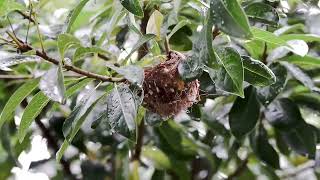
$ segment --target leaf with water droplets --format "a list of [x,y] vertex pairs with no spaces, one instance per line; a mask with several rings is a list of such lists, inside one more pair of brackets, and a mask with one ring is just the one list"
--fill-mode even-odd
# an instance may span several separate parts
[[275,8],[274,8],[268,4],[259,2],[254,2],[245,7],[244,9],[251,22],[259,22],[270,25],[275,26],[277,26],[279,21],[279,16]]
[[120,2],[128,11],[137,16],[143,17],[144,15],[143,10],[140,4],[139,0],[120,0]]
[[243,10],[239,4],[237,0],[211,0],[210,7],[211,14],[209,18],[213,19],[214,25],[218,27],[218,29],[219,29],[225,33],[235,37],[242,38],[251,38],[252,36],[248,19]]
[[133,141],[135,141],[135,134],[136,124],[135,119],[137,115],[137,109],[134,95],[128,86],[124,84],[119,84],[121,85],[116,85],[108,97],[107,104],[107,119],[113,131],[120,134],[129,139]]
[[47,71],[42,77],[40,81],[39,88],[42,92],[52,100],[60,103],[64,103],[65,97],[65,89],[63,81],[63,75],[60,66],[54,66],[54,67]]
[[217,70],[209,68],[207,68],[209,74],[212,79],[215,83],[217,88],[218,88],[226,92],[237,95],[241,97],[244,97],[243,87],[244,75],[243,63],[242,62],[241,57],[238,53],[238,52],[231,48],[227,47],[228,48],[218,50],[217,52],[217,56],[216,56],[221,64],[220,68]]
[[41,58],[37,56],[31,55],[16,55],[8,57],[0,58],[0,70],[7,71],[11,71],[10,66],[17,65],[22,63],[35,62],[40,62],[41,60]]
[[276,97],[277,95],[281,93],[286,83],[287,76],[287,72],[285,68],[278,63],[274,63],[269,66],[269,67],[276,77],[276,82],[269,86],[263,87],[258,87],[257,90],[257,94],[259,99],[262,104],[267,105],[273,101]]
[[273,72],[265,65],[261,62],[257,60],[255,60],[248,56],[242,56],[242,58],[244,69],[244,80],[249,83],[255,86],[268,86],[276,82],[276,78]]

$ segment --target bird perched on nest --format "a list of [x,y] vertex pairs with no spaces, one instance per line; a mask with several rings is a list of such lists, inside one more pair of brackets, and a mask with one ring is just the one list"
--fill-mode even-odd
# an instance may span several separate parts
[[178,71],[178,66],[180,62],[186,60],[186,57],[182,54],[174,51],[170,51],[167,56],[167,60],[159,64],[152,68],[145,69],[144,73],[145,75],[145,79],[143,84],[144,94],[145,94],[144,101],[144,106],[151,111],[159,114],[164,117],[169,117],[177,114],[182,111],[187,109],[193,105],[194,103],[198,101],[199,93],[199,84],[198,79],[190,82],[184,82],[181,78]]

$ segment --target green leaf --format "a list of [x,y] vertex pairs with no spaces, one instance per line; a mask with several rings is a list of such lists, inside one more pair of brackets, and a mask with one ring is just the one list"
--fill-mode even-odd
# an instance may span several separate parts
[[34,119],[38,116],[44,107],[49,103],[50,99],[44,94],[40,91],[34,96],[28,105],[25,109],[22,116],[21,121],[18,132],[18,138],[20,142],[22,142],[26,134],[29,127],[32,123]]
[[120,134],[129,139],[133,141],[135,141],[135,136],[136,124],[135,119],[137,115],[137,108],[134,95],[127,85],[123,84],[118,85],[120,86],[115,86],[115,87],[111,92],[108,97],[107,102],[107,120],[109,123],[112,130],[113,131]]
[[244,71],[244,80],[249,83],[255,86],[268,86],[276,82],[276,77],[272,71],[265,65],[260,61],[250,58],[252,57],[246,56],[242,56]]
[[320,65],[320,58],[306,55],[307,56],[302,57],[297,55],[291,55],[291,56],[280,59],[286,61],[287,61],[294,64],[301,66],[315,67],[319,67]]
[[134,45],[131,51],[125,59],[126,60],[128,60],[134,52],[140,48],[140,46],[141,46],[146,43],[150,40],[156,37],[154,34],[146,34],[142,36],[141,36],[137,43]]
[[57,40],[57,44],[60,55],[62,60],[64,60],[64,55],[66,50],[71,47],[74,46],[79,46],[81,44],[80,40],[79,40],[73,36],[69,34],[62,34],[58,36]]
[[144,15],[143,10],[139,2],[139,0],[120,0],[120,2],[128,11],[137,16],[143,17]]
[[267,4],[259,2],[254,2],[245,7],[244,9],[246,13],[250,20],[251,20],[254,22],[260,22],[266,24],[272,25],[273,26],[277,26],[279,21],[279,16],[275,8]]
[[278,154],[273,147],[269,144],[268,139],[267,133],[265,129],[264,129],[262,125],[260,125],[258,129],[250,135],[250,143],[253,150],[256,155],[258,156],[260,160],[269,166],[274,167],[272,168],[278,169],[280,168],[279,161],[279,156]]
[[124,76],[128,81],[136,85],[141,86],[144,80],[144,71],[141,67],[134,65],[130,65],[122,67],[117,67],[111,64],[107,64],[107,66],[115,71],[119,74]]
[[6,16],[11,12],[17,10],[24,10],[25,8],[25,6],[21,3],[19,3],[14,0],[3,0],[1,1],[0,2],[0,17],[2,16]]
[[44,94],[52,100],[60,103],[64,103],[65,99],[65,89],[63,81],[63,76],[61,67],[59,66],[57,67],[55,66],[48,71],[42,76],[40,81],[39,88]]
[[84,7],[89,1],[90,0],[81,0],[76,6],[68,15],[65,25],[64,30],[65,28],[65,33],[70,33],[72,26],[76,20],[78,16]]
[[276,77],[276,82],[270,86],[262,87],[257,88],[257,94],[259,99],[262,104],[267,105],[273,101],[276,97],[279,93],[280,94],[285,86],[287,78],[287,72],[285,68],[278,63],[274,63],[269,66],[269,67],[275,75]]
[[7,71],[11,71],[10,67],[9,69],[8,67],[23,63],[34,62],[40,62],[41,60],[41,58],[37,56],[31,55],[20,55],[19,54],[12,56],[8,57],[0,58],[0,70]]
[[300,111],[297,105],[291,100],[287,98],[282,98],[275,101],[268,106],[265,110],[265,116],[268,121],[269,122],[276,128],[280,130],[285,131],[296,128],[297,127],[305,123],[303,119],[302,118]]
[[[23,113],[20,125],[18,132],[18,137],[20,141],[21,142],[22,142],[26,134],[29,127],[32,123],[34,119],[38,116],[44,107],[49,103],[50,99],[40,91],[34,96],[25,109]],[[71,87],[66,91],[66,97],[70,97],[72,95],[78,90],[88,84],[93,79],[85,79]]]
[[[95,91],[93,88],[92,90],[88,90],[88,92],[86,92],[80,101],[74,108],[66,120],[64,121],[62,129],[65,139],[69,140],[69,137],[72,131],[75,127],[74,127],[77,122],[78,121],[80,120],[86,111],[89,106],[93,103],[91,99],[94,99],[90,97],[92,97],[95,95]],[[70,141],[69,142],[70,144]]]
[[75,62],[84,56],[88,54],[96,53],[99,54],[97,53],[103,54],[107,54],[109,53],[104,50],[100,48],[96,47],[78,47],[75,52],[73,56],[73,62]]
[[304,155],[311,159],[315,159],[316,147],[316,133],[313,129],[312,126],[305,123],[293,129],[292,129],[285,131],[281,131],[281,134],[284,140],[290,148],[294,150],[296,152],[302,155]]
[[311,78],[298,67],[294,65],[287,62],[282,62],[284,61],[280,62],[290,73],[294,78],[301,82],[304,86],[308,88],[312,91],[319,93],[320,93],[320,88],[317,87]]
[[203,71],[202,69],[202,65],[198,58],[194,57],[196,56],[190,56],[192,57],[187,57],[186,59],[181,61],[178,66],[178,71],[180,75],[181,78],[185,81],[192,81],[196,79],[201,76],[201,75]]
[[[253,34],[254,38],[254,39],[266,42],[276,47],[280,47],[282,46],[286,49],[296,54],[301,56],[305,56],[307,52],[308,51],[301,51],[301,46],[307,46],[306,43],[304,41],[298,40],[293,40],[286,42],[288,41],[284,40],[278,36],[273,33],[267,31],[254,27],[252,27],[251,30]],[[309,47],[305,47],[307,48]]]
[[156,147],[152,147],[146,146],[147,147],[143,147],[142,151],[142,155],[147,158],[151,160],[154,165],[157,169],[162,169],[164,170],[169,169],[173,166],[172,165],[169,158],[166,154]]
[[161,35],[161,25],[162,27],[164,17],[163,16],[159,11],[155,10],[151,15],[148,21],[146,29],[146,34],[152,34],[156,35],[156,38],[158,41],[161,40],[160,33]]
[[212,94],[213,95],[217,94],[215,84],[213,80],[211,78],[207,72],[203,72],[201,76],[197,79],[200,81],[200,89],[201,91],[206,93],[208,96],[209,98]]
[[254,129],[258,121],[260,112],[260,106],[258,100],[256,96],[256,91],[254,87],[251,86],[245,89],[245,97],[244,99],[239,97],[238,96],[232,107],[229,113],[229,123],[232,134],[237,138],[240,139],[242,138],[249,133]]
[[72,130],[68,133],[70,133],[66,139],[64,141],[60,148],[56,154],[56,160],[59,161],[60,161],[65,151],[68,147],[69,145],[72,141],[80,129],[83,123],[86,119],[89,114],[95,106],[101,97],[100,98],[91,104],[90,105],[85,111],[81,117],[74,122]]
[[237,95],[241,97],[244,97],[243,86],[244,77],[244,73],[243,64],[240,55],[234,49],[227,47],[227,48],[217,51],[217,56],[216,56],[221,64],[221,66],[218,70],[210,69],[212,68],[207,69],[210,76],[216,84],[216,87],[224,91]]
[[281,39],[286,41],[293,40],[302,40],[306,42],[320,42],[320,36],[312,34],[287,34],[279,36]]
[[183,20],[181,21],[177,24],[175,26],[171,31],[169,35],[167,37],[169,41],[171,37],[172,36],[179,30],[183,27],[191,23],[187,20]]
[[251,38],[252,36],[248,19],[245,14],[243,10],[239,4],[237,0],[211,0],[210,7],[211,13],[212,11],[212,16],[209,18],[212,18],[214,23],[218,28],[219,29],[225,33],[235,37],[242,38]]
[[12,115],[12,114],[20,103],[37,87],[39,83],[39,79],[35,79],[27,82],[14,92],[9,99],[3,109],[0,116],[0,128]]

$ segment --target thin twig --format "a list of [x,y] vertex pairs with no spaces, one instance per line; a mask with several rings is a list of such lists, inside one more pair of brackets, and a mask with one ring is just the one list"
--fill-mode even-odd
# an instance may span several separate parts
[[138,127],[138,133],[137,142],[136,144],[134,153],[132,157],[132,161],[136,160],[140,160],[140,156],[143,144],[143,139],[145,128],[145,124],[144,119],[142,119]]
[[169,54],[170,50],[171,52],[170,47],[168,37],[165,37],[165,42],[164,42],[166,53],[167,54]]
[[28,43],[28,38],[30,27],[31,20],[32,14],[32,6],[30,6],[30,11],[29,18],[30,16],[27,29],[26,39],[25,42]]
[[21,15],[24,19],[27,19],[33,23],[35,23],[35,20],[30,16],[19,10],[16,10],[17,13]]
[[[72,71],[78,74],[86,76],[86,77],[96,79],[105,82],[123,82],[126,80],[123,78],[115,78],[97,74],[87,71],[84,70],[70,64],[63,64],[62,67],[69,71]],[[9,36],[16,42],[18,46],[18,50],[22,51],[20,52],[25,52],[33,50],[36,52],[36,55],[47,61],[52,63],[56,65],[59,65],[59,60],[53,58],[48,56],[46,53],[47,52],[37,50],[28,44],[21,44],[21,40],[17,39],[17,38],[12,36],[11,33],[8,33]]]
[[[35,22],[37,30],[37,33],[39,38],[42,51],[43,52],[45,52],[43,43],[42,36],[40,32],[39,26],[37,20],[36,14],[34,13],[33,15]],[[31,10],[33,6],[31,0],[29,0],[31,8]]]

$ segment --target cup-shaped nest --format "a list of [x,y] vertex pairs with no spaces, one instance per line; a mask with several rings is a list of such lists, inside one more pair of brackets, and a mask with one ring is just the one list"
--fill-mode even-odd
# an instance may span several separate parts
[[178,66],[180,62],[186,60],[186,58],[183,54],[176,52],[171,51],[167,56],[167,60],[159,64],[152,68],[147,69],[144,71],[145,75],[145,78],[143,86],[144,92],[144,106],[151,111],[160,115],[164,117],[169,117],[175,115],[184,110],[186,110],[198,101],[199,93],[199,84],[198,79],[190,82],[184,82],[181,78],[178,71]]

